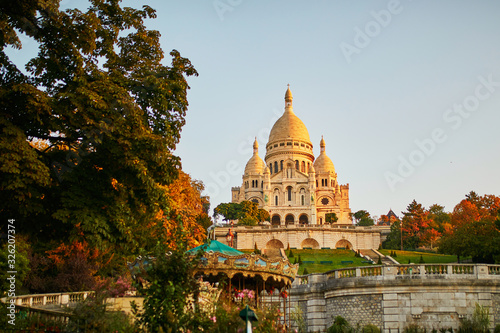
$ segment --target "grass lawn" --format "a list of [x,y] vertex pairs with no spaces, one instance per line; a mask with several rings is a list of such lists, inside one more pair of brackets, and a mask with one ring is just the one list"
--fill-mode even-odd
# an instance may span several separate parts
[[456,255],[447,255],[430,253],[422,252],[406,251],[394,250],[389,250],[384,249],[379,251],[385,255],[389,255],[393,251],[395,252],[397,256],[393,258],[401,264],[408,264],[410,260],[410,262],[416,264],[420,263],[420,257],[421,255],[425,263],[455,263],[458,261]]
[[[334,269],[372,265],[362,262],[366,259],[356,257],[354,252],[349,250],[333,249],[318,249],[314,250],[310,249],[292,249],[293,258],[289,256],[289,251],[285,251],[288,256],[291,263],[294,263],[298,258],[300,256],[303,263],[300,265],[298,273],[300,276],[304,270],[306,267],[309,273],[323,273]],[[342,261],[352,261],[352,263],[342,263]],[[330,261],[332,263],[324,263]]]

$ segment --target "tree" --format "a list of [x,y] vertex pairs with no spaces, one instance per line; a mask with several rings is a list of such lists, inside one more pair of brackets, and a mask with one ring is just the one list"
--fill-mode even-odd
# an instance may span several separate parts
[[258,208],[258,204],[254,202],[248,201],[243,201],[240,203],[222,203],[217,206],[214,210],[214,218],[217,218],[217,216],[221,215],[225,221],[234,220],[239,220],[238,223],[248,225],[255,225],[259,222],[264,221],[270,221],[270,215],[266,210]]
[[[137,323],[140,329],[150,332],[176,332],[189,330],[195,332],[208,330],[210,323],[208,315],[202,313],[196,302],[190,302],[198,299],[200,287],[194,273],[199,261],[199,256],[190,256],[186,254],[187,246],[187,240],[183,233],[181,222],[181,228],[176,231],[177,246],[174,250],[165,246],[166,242],[160,238],[151,255],[154,259],[151,265],[147,270],[144,277],[148,282],[147,286],[139,286],[138,290],[144,297],[143,305],[140,311],[137,306],[133,305],[133,312],[137,319]],[[156,227],[161,229],[161,225]]]
[[374,225],[374,221],[369,212],[365,210],[360,210],[352,214],[353,219],[354,218],[356,224],[360,226],[370,226]]
[[473,262],[490,263],[500,262],[500,231],[497,227],[494,221],[481,220],[479,221],[470,223],[462,226],[455,230],[453,234],[447,235],[442,239],[439,248],[440,252],[454,254],[460,257],[468,256],[472,257]]
[[[26,293],[26,287],[23,282],[26,277],[30,272],[29,261],[29,246],[24,237],[19,236],[9,239],[15,239],[15,243],[13,244],[6,241],[4,244],[0,244],[0,282],[0,297],[5,297],[11,294],[9,297],[13,294],[18,295],[24,291]],[[12,271],[16,271],[15,279],[12,279]],[[13,236],[10,232],[9,236]],[[14,283],[15,287],[11,284]]]
[[471,192],[465,197],[467,198],[463,200],[457,205],[456,205],[451,215],[451,222],[453,229],[455,229],[465,224],[477,221],[484,220],[495,221],[500,210],[500,198],[493,195],[478,196],[475,192]]
[[452,228],[443,236],[439,243],[439,251],[443,253],[455,254],[460,257],[467,256],[471,256],[474,262],[480,262],[489,263],[500,262],[500,212],[498,208],[500,204],[500,198],[492,195],[479,196],[474,192],[470,192],[454,209],[451,215]]
[[164,213],[163,226],[164,224],[167,234],[166,239],[170,247],[174,247],[177,240],[174,236],[179,228],[178,220],[182,219],[182,225],[187,242],[187,247],[192,248],[202,244],[207,237],[207,228],[212,224],[208,214],[209,201],[207,197],[203,197],[201,194],[204,189],[204,184],[200,181],[194,180],[187,174],[180,169],[177,177],[172,184],[166,186],[166,191],[169,203],[169,211]]
[[224,221],[237,220],[240,216],[238,209],[239,209],[239,204],[235,203],[222,203],[215,207],[213,216],[216,220],[218,216],[222,216]]
[[429,223],[429,218],[428,213],[422,205],[413,200],[408,206],[406,212],[403,212],[402,225],[401,223],[403,237],[403,241],[404,247],[412,249],[416,249],[423,243],[421,237],[424,230],[428,227]]
[[[61,11],[57,0],[1,3],[0,8],[0,147],[0,215],[3,219],[16,217],[19,231],[31,235],[32,241],[79,239],[101,249],[117,245],[117,251],[137,251],[144,239],[138,238],[148,222],[162,220],[162,212],[170,211],[166,188],[177,176],[181,160],[172,154],[179,140],[188,105],[186,95],[189,88],[185,77],[198,74],[190,62],[175,50],[171,52],[171,66],[162,65],[164,55],[159,44],[160,33],[145,28],[144,20],[155,18],[155,11],[147,5],[141,9],[121,8],[118,0],[92,0],[88,11],[72,10]],[[24,72],[6,55],[5,47],[21,48],[20,33],[38,43],[38,55],[29,61]],[[41,140],[43,145],[35,144]]]
[[326,214],[325,215],[325,222],[328,223],[334,223],[338,221],[338,217],[337,217],[336,213],[328,213]]

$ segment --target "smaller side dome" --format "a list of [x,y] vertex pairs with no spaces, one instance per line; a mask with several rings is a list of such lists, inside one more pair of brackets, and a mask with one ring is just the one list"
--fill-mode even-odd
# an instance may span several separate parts
[[264,162],[260,157],[258,154],[258,148],[259,146],[256,138],[253,145],[253,155],[249,160],[246,165],[245,170],[245,175],[252,174],[261,174],[265,171],[266,167],[265,163]]
[[313,165],[316,172],[317,173],[327,173],[329,172],[335,174],[335,168],[333,163],[331,159],[327,156],[325,151],[326,146],[325,141],[322,136],[320,143],[321,150],[320,154],[315,161]]

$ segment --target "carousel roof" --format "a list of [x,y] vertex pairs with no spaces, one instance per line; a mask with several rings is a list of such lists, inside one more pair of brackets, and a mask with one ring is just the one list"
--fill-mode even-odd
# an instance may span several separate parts
[[195,254],[200,250],[206,253],[219,253],[231,256],[241,255],[244,254],[244,253],[235,249],[216,240],[209,240],[208,243],[203,244],[199,246],[187,251],[186,253],[191,254]]

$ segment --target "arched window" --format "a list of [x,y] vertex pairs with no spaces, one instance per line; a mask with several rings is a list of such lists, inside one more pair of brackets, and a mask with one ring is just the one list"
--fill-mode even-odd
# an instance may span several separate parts
[[295,166],[296,170],[299,170],[299,162],[297,159],[295,162]]
[[261,188],[263,188],[263,181],[261,181]]
[[273,174],[273,166],[271,162],[269,166],[270,172],[270,174]]
[[305,163],[306,162],[302,161],[301,166],[301,171],[304,172],[305,172]]
[[292,199],[292,188],[293,187],[289,186],[287,188],[287,193],[288,201],[291,201]]
[[318,187],[318,180],[316,180],[316,187]]
[[303,194],[301,197],[301,204],[304,205],[305,205],[305,197]]
[[275,171],[273,172],[278,173],[278,162],[276,162],[278,161],[274,162],[274,169]]
[[278,206],[278,197],[276,194],[275,199],[275,206]]
[[280,170],[283,170],[283,162],[285,161],[281,160],[280,163]]

